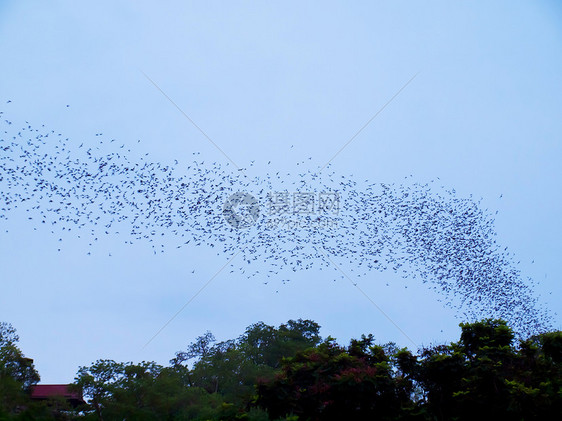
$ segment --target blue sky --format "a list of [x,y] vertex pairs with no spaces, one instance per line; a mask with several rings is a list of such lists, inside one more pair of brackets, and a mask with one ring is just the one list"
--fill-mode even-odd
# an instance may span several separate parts
[[[481,197],[483,206],[495,212],[498,241],[514,253],[524,274],[538,281],[542,304],[553,311],[560,310],[561,193],[562,175],[562,9],[554,1],[520,2],[294,2],[135,2],[113,1],[78,2],[2,1],[0,5],[0,49],[3,58],[0,82],[0,107],[12,120],[47,126],[77,143],[97,143],[96,132],[130,146],[132,159],[148,153],[155,162],[190,162],[194,151],[210,162],[226,163],[225,157],[145,78],[143,71],[236,163],[246,167],[253,159],[252,176],[274,171],[298,172],[297,162],[306,160],[315,168],[324,164],[415,74],[416,78],[333,160],[332,170],[358,180],[398,182],[410,175],[421,184],[439,176],[441,183],[465,196]],[[292,318],[311,318],[323,326],[322,333],[344,342],[363,333],[373,333],[378,340],[413,346],[371,303],[347,282],[333,282],[321,271],[298,272],[286,286],[278,279],[268,283],[223,272],[144,349],[145,342],[219,270],[229,258],[206,248],[181,248],[154,256],[148,244],[125,245],[122,238],[102,237],[88,257],[88,242],[68,237],[58,253],[58,238],[28,222],[23,213],[12,212],[0,231],[0,320],[10,322],[19,330],[23,351],[34,359],[44,382],[70,382],[78,367],[101,357],[125,361],[155,360],[164,364],[203,331],[210,330],[220,339],[233,338],[255,321],[278,324]],[[408,287],[392,273],[375,273],[360,286],[418,345],[455,340],[459,332],[455,312],[436,301],[439,296],[414,280]]]

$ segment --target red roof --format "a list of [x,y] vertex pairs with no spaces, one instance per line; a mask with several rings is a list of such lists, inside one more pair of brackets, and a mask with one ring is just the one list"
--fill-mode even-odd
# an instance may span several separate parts
[[69,391],[69,385],[62,384],[54,384],[52,385],[42,384],[40,385],[36,385],[31,387],[31,399],[47,399],[57,397],[62,397],[66,399],[70,399],[82,401],[82,397],[81,393]]

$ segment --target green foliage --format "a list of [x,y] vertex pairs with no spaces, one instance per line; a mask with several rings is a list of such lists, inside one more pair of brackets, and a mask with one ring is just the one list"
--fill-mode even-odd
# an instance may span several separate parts
[[166,368],[150,362],[143,362],[139,364],[125,363],[119,363],[109,360],[99,360],[89,367],[81,367],[75,381],[76,386],[84,391],[84,396],[90,400],[89,404],[82,409],[86,415],[86,419],[122,419],[149,420],[168,419],[172,420],[195,419],[219,419],[219,415],[224,412],[223,401],[218,395],[212,395],[197,387],[191,387],[186,381],[186,372],[178,367],[170,367]]
[[462,329],[461,340],[448,346],[441,346],[423,351],[419,367],[415,376],[426,392],[425,408],[439,420],[455,419],[460,420],[472,420],[483,416],[506,420],[525,420],[549,418],[549,414],[562,414],[562,366],[556,358],[560,349],[560,331],[536,336],[515,346],[513,333],[504,321],[487,319],[479,322],[460,325]]
[[30,406],[30,402],[27,393],[30,387],[40,379],[31,359],[25,357],[17,345],[19,338],[14,328],[9,324],[2,322],[0,325],[0,419],[17,419],[17,415],[21,416],[24,408]]
[[5,323],[0,323],[0,420],[158,420],[293,421],[351,419],[406,420],[472,420],[476,419],[527,420],[559,419],[562,412],[562,332],[547,332],[518,342],[504,321],[488,319],[473,323],[462,324],[459,342],[419,350],[417,355],[392,343],[379,345],[371,334],[351,341],[347,347],[339,345],[331,336],[322,341],[317,323],[306,320],[290,321],[276,328],[260,322],[252,325],[237,339],[218,342],[209,331],[198,338],[183,351],[178,352],[168,368],[149,361],[137,364],[100,360],[79,369],[73,387],[83,393],[88,403],[75,410],[62,399],[41,403],[31,402],[27,390],[40,379],[30,359],[25,358],[17,346],[18,338],[14,328]]
[[11,344],[15,344],[20,341],[18,336],[16,331],[11,324],[4,322],[0,322],[0,347],[5,347],[3,346]]
[[273,381],[261,382],[258,386],[258,404],[267,409],[272,417],[280,417],[294,414],[301,419],[365,419],[374,418],[382,420],[396,419],[399,412],[407,412],[408,400],[409,393],[404,394],[401,388],[411,389],[411,384],[405,383],[399,384],[393,377],[390,357],[381,346],[372,345],[373,339],[371,335],[358,341],[353,340],[347,349],[339,346],[330,338],[318,346],[300,352],[294,357],[284,361],[281,371]]
[[245,407],[255,393],[256,379],[267,379],[272,377],[284,358],[291,357],[298,352],[318,344],[321,339],[319,335],[319,325],[312,321],[300,319],[296,321],[291,320],[277,328],[261,322],[249,326],[243,334],[238,339],[217,343],[213,335],[208,332],[189,345],[186,351],[176,353],[176,357],[170,362],[175,366],[182,365],[192,359],[195,360],[189,376],[191,386],[200,387],[211,393],[219,393],[228,401]]

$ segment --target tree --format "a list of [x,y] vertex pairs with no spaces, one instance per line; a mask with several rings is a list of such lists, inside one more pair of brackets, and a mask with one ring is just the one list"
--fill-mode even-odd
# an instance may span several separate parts
[[173,365],[183,364],[181,363],[187,362],[192,359],[204,359],[208,356],[212,349],[212,347],[216,340],[213,334],[208,330],[205,334],[196,338],[195,342],[191,343],[186,351],[178,351],[175,358],[170,361]]
[[218,395],[212,395],[200,388],[190,386],[186,381],[185,370],[179,365],[166,368],[152,362],[143,362],[139,364],[127,363],[117,363],[111,360],[100,360],[88,367],[81,367],[74,383],[84,390],[84,394],[90,401],[89,405],[80,409],[85,412],[86,419],[104,420],[129,419],[144,421],[163,419],[176,420],[188,420],[192,419],[209,420],[227,419],[223,416],[232,409],[224,406],[222,398]]
[[18,336],[15,328],[10,324],[6,322],[0,322],[0,347],[10,344],[15,344],[20,341]]
[[13,417],[22,412],[24,408],[29,407],[31,403],[29,399],[28,393],[31,386],[37,383],[40,379],[39,375],[35,369],[32,360],[25,357],[17,345],[19,338],[14,328],[8,323],[2,322],[0,325],[0,418],[8,418]]
[[211,393],[218,393],[227,401],[247,409],[255,394],[256,379],[272,378],[276,369],[279,368],[283,359],[294,356],[298,352],[317,345],[320,341],[319,331],[320,326],[312,320],[290,320],[278,328],[259,322],[249,326],[241,336],[235,340],[217,342],[212,334],[208,332],[198,338],[183,351],[177,352],[175,358],[171,360],[172,365],[176,366],[180,365],[185,367],[186,363],[193,360],[192,368],[188,373],[191,386],[200,387]]
[[75,384],[78,389],[82,390],[84,397],[90,399],[90,406],[86,408],[86,411],[93,409],[98,419],[103,421],[105,410],[110,404],[119,379],[124,375],[124,364],[116,362],[112,360],[98,360],[89,367],[80,367],[75,380]]
[[555,414],[562,414],[562,368],[559,358],[562,347],[562,336],[559,331],[536,336],[521,342],[516,347],[512,331],[503,320],[486,319],[479,322],[460,324],[462,331],[460,341],[446,346],[442,345],[422,351],[419,367],[413,370],[417,379],[426,391],[425,409],[439,420],[455,419],[460,420],[471,420],[484,417],[506,420],[523,420],[546,419]]
[[343,419],[372,419],[389,420],[399,419],[402,413],[402,408],[407,408],[410,394],[400,393],[391,366],[391,360],[382,346],[372,345],[373,337],[364,337],[359,341],[353,341],[347,349],[341,347],[330,337],[317,347],[298,352],[295,357],[284,360],[281,371],[273,381],[263,381],[258,384],[258,404],[269,411],[271,416],[278,417],[294,414],[306,420]]

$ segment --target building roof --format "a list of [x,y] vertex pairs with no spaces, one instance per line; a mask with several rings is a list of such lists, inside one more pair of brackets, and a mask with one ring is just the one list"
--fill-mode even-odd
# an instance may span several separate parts
[[69,385],[63,384],[42,384],[38,385],[31,386],[31,399],[35,399],[39,400],[44,399],[49,399],[59,397],[61,397],[70,401],[79,402],[84,402],[83,399],[82,394],[78,392],[72,391],[69,389]]

